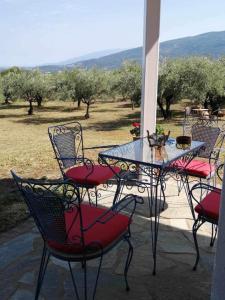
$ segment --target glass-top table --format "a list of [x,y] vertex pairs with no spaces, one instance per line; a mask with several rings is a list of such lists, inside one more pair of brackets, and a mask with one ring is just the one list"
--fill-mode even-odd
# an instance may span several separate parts
[[100,157],[115,159],[122,161],[124,161],[136,163],[157,168],[164,168],[172,163],[172,162],[189,154],[198,151],[205,143],[197,141],[192,141],[190,147],[186,149],[178,149],[176,145],[176,140],[171,138],[167,141],[166,145],[159,148],[154,147],[150,147],[147,138],[143,138],[132,142],[127,143],[111,149],[104,151],[99,154]]
[[[153,270],[154,275],[156,272],[156,254],[160,212],[164,209],[165,199],[165,177],[167,173],[174,169],[173,163],[177,160],[183,160],[186,166],[195,157],[204,145],[204,142],[192,141],[190,147],[186,149],[177,149],[176,140],[171,138],[166,143],[166,145],[160,148],[150,147],[146,137],[135,141],[121,145],[105,151],[100,152],[99,156],[103,163],[107,164],[110,167],[117,165],[121,167],[121,174],[115,174],[118,180],[118,184],[114,201],[120,197],[125,182],[131,178],[136,185],[147,190],[147,197],[149,204],[150,213],[152,249],[154,263]],[[186,189],[188,196],[189,186],[187,178],[183,181],[187,185]],[[193,213],[193,206],[191,207],[190,198],[187,198]],[[133,173],[136,177],[129,175]]]

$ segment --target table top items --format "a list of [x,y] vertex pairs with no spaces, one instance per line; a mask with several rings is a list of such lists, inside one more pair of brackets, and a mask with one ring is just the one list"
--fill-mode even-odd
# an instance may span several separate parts
[[159,148],[163,146],[165,146],[166,143],[170,135],[170,131],[169,130],[167,135],[163,133],[161,134],[157,134],[157,132],[150,135],[149,131],[147,129],[147,137],[149,145],[149,147],[155,147]]
[[182,149],[184,150],[190,148],[191,144],[191,137],[189,136],[181,135],[183,136],[178,136],[176,139],[176,145],[178,149]]

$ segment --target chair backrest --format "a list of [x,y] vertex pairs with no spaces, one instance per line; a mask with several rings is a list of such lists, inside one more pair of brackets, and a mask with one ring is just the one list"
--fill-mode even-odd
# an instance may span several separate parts
[[[68,244],[68,239],[69,231],[66,225],[65,214],[71,212],[75,208],[78,213],[73,216],[79,220],[82,220],[81,214],[80,203],[81,203],[79,191],[75,187],[64,182],[55,181],[27,180],[22,179],[13,172],[11,172],[19,190],[22,194],[32,216],[45,242],[46,241],[51,241],[63,244]],[[80,232],[78,229],[76,240],[77,243],[80,247],[84,245],[84,240],[82,228],[80,225]],[[77,222],[74,218],[73,222]]]
[[199,157],[208,158],[209,158],[212,152],[215,147],[220,134],[220,128],[218,127],[213,127],[199,124],[195,124],[194,126],[193,124],[191,131],[193,141],[194,140],[205,142],[205,146],[203,150],[199,153]]
[[61,170],[64,174],[64,170],[73,166],[77,164],[77,158],[84,158],[83,140],[82,127],[80,123],[76,122],[72,122],[70,123],[60,125],[52,126],[48,128],[48,132],[52,146]]

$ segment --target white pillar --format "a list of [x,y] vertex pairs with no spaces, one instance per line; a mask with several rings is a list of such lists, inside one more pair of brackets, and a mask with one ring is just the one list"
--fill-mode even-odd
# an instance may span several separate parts
[[225,286],[224,282],[225,278],[225,176],[223,180],[223,185],[221,199],[220,215],[218,232],[217,249],[216,248],[215,263],[213,277],[212,289],[211,298],[213,300],[220,300],[225,299]]
[[142,92],[141,115],[141,136],[146,136],[146,130],[148,129],[151,133],[155,132],[156,121],[157,103],[158,70],[159,50],[159,41],[160,19],[160,6],[161,0],[145,0],[144,21],[144,27],[143,50],[143,71]]

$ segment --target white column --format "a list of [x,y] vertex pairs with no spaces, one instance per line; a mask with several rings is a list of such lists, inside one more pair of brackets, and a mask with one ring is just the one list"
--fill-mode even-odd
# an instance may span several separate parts
[[160,19],[160,6],[161,0],[145,0],[144,21],[144,27],[143,50],[143,71],[142,92],[141,115],[141,135],[145,137],[147,128],[151,133],[155,132],[156,121],[157,103],[158,70],[159,50],[159,41]]
[[225,299],[225,286],[224,282],[225,278],[225,178],[224,176],[223,185],[221,198],[220,217],[219,222],[217,246],[215,258],[215,263],[213,277],[212,289],[211,298],[213,300],[220,300]]

